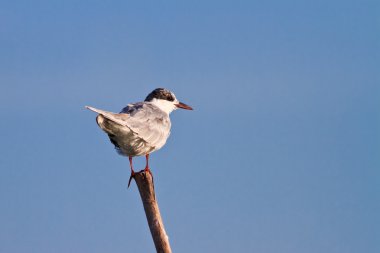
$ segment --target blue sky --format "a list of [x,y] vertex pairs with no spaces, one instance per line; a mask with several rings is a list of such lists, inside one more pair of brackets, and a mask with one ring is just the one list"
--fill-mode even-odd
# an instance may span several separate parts
[[[174,252],[276,252],[303,253],[380,252],[380,116],[379,59],[380,49],[379,16],[380,7],[377,1],[349,1],[2,1],[0,11],[0,114],[2,118],[0,155],[0,252],[14,253],[33,252],[153,252],[154,248],[135,184],[127,191],[129,173],[128,160],[116,154],[106,136],[97,127],[94,114],[84,109],[84,104],[117,112],[128,103],[142,100],[155,87],[168,87],[184,102],[194,107],[194,111],[177,111],[172,114],[172,134],[165,147],[151,155],[151,168],[155,176],[157,197]],[[144,158],[136,158],[136,168],[144,168]]]

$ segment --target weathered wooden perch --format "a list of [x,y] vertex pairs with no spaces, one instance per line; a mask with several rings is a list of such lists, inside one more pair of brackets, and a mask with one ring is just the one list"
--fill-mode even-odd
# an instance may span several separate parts
[[156,249],[157,253],[171,253],[171,247],[170,249],[169,239],[164,228],[164,225],[160,213],[157,201],[156,200],[154,187],[152,175],[143,170],[134,174],[134,178],[138,187],[143,204],[147,219],[148,223],[152,236]]

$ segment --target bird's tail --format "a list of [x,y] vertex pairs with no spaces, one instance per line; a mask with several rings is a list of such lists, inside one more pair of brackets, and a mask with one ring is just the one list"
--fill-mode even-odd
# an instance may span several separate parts
[[118,114],[111,112],[98,109],[93,107],[87,106],[84,107],[86,108],[97,113],[107,119],[115,123],[123,126],[127,126],[125,119],[127,116],[127,114]]
[[112,112],[110,112],[102,110],[89,106],[85,106],[85,108],[95,112],[99,114],[112,114]]

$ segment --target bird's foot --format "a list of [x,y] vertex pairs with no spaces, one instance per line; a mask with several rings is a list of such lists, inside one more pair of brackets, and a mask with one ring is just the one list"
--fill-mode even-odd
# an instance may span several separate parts
[[128,183],[128,189],[130,186],[130,182],[131,184],[132,179],[134,179],[136,173],[132,170],[131,171],[130,177]]
[[153,175],[149,167],[147,165],[144,170],[144,172],[149,173],[152,177],[153,179]]

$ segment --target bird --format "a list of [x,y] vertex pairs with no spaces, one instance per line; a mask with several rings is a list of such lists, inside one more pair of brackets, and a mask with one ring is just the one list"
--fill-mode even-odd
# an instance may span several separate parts
[[153,176],[149,166],[149,155],[153,152],[158,150],[164,146],[170,134],[171,127],[171,123],[169,115],[173,111],[178,109],[193,110],[193,108],[184,103],[178,101],[174,93],[164,88],[157,88],[150,92],[143,102],[138,102],[129,104],[122,109],[119,114],[99,109],[89,106],[84,106],[88,109],[97,113],[96,121],[98,125],[108,136],[111,142],[114,146],[118,154],[128,157],[130,166],[131,174],[128,183],[128,188],[136,173],[133,168],[133,157],[140,156],[145,156],[146,160],[145,171]]

